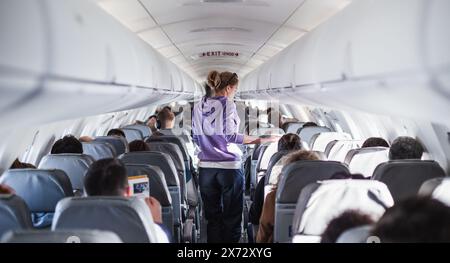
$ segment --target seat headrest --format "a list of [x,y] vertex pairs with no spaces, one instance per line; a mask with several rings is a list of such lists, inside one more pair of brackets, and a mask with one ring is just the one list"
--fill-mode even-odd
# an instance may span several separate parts
[[3,243],[122,243],[122,241],[117,234],[110,231],[106,231],[94,230],[91,229],[87,230],[65,230],[47,231],[25,230],[10,231],[3,236],[0,242]]
[[120,136],[99,136],[95,138],[94,141],[101,142],[106,142],[110,144],[114,147],[116,154],[117,155],[124,154],[122,153],[128,152],[128,143],[126,139]]
[[182,153],[180,149],[176,144],[169,142],[162,142],[155,141],[147,143],[151,151],[161,152],[166,153],[171,156],[177,170],[185,171],[185,166],[183,157]]
[[126,139],[128,143],[129,143],[135,140],[143,140],[144,137],[141,131],[137,129],[133,128],[122,128],[121,130],[125,133]]
[[114,147],[110,144],[106,142],[94,141],[90,142],[84,142],[82,143],[83,149],[83,153],[92,157],[96,160],[98,160],[108,158],[113,158],[117,155],[116,154]]
[[312,183],[305,187],[302,191],[298,199],[293,221],[293,232],[307,235],[321,235],[324,231],[331,220],[348,210],[357,210],[372,217],[373,220],[378,220],[384,213],[386,209],[394,204],[392,197],[386,185],[380,182],[371,180],[342,180],[329,180]]
[[183,155],[183,159],[186,161],[190,160],[186,146],[187,141],[188,143],[188,138],[185,138],[188,136],[182,135],[180,137],[171,135],[164,135],[162,136],[158,136],[155,138],[150,138],[146,141],[149,142],[149,143],[155,140],[160,140],[176,144],[180,149]]
[[310,148],[312,145],[312,137],[316,134],[323,132],[330,132],[331,130],[330,128],[323,126],[315,126],[313,127],[309,126],[307,127],[301,128],[298,134],[302,141],[307,143],[307,144]]
[[285,130],[287,135],[287,133],[292,133],[296,134],[300,128],[301,129],[303,126],[304,122],[289,122],[283,125]]
[[270,159],[269,164],[267,168],[264,185],[265,183],[265,185],[269,184],[270,175],[271,175],[273,167],[277,164],[278,160],[279,161],[290,152],[288,151],[281,151],[274,153],[272,157]]
[[145,202],[142,198],[134,197],[129,198],[117,197],[73,197],[61,200],[57,205],[53,221],[52,230],[56,230],[63,229],[67,230],[82,229],[95,229],[114,232],[126,243],[140,243],[157,242],[155,227],[153,221],[150,210]]
[[349,151],[345,159],[348,163],[349,169],[351,173],[359,173],[363,175],[367,178],[372,177],[374,171],[377,166],[381,163],[385,162],[389,160],[388,153],[389,155],[389,148],[385,147],[369,147],[365,148],[355,149]]
[[297,161],[299,162],[291,163],[283,168],[277,192],[276,201],[278,203],[296,203],[301,190],[309,184],[317,181],[330,179],[335,173],[341,172],[348,173],[348,168],[339,162],[329,161]]
[[322,133],[315,134],[311,139],[312,150],[317,151],[325,152],[325,150],[327,146],[331,141],[340,140],[351,140],[352,138],[350,134],[341,132],[320,132]]
[[267,170],[271,158],[278,150],[278,143],[271,143],[260,153],[262,154],[258,160],[257,166],[257,171],[263,170]]
[[450,206],[450,179],[441,177],[439,178],[435,178],[428,180],[422,184],[422,185],[419,191],[419,195],[429,196],[442,202],[448,206]]
[[420,188],[425,181],[434,178],[445,177],[445,172],[437,162],[428,160],[393,160],[395,161],[390,161],[380,164],[374,171],[373,179],[383,182],[387,185],[395,201],[414,196],[418,193]]
[[26,203],[31,212],[54,212],[57,203],[62,199],[66,197],[73,196],[73,190],[69,179],[65,172],[61,170],[25,169],[15,169],[6,171],[0,179],[0,182],[10,186],[15,190],[17,195],[21,197]]
[[260,145],[256,145],[254,149],[252,154],[252,158],[250,159],[254,160],[258,160],[260,155],[263,150],[264,152],[267,147],[267,145],[259,144]]
[[126,164],[144,164],[158,166],[163,172],[165,176],[166,182],[168,186],[180,186],[180,184],[176,169],[174,163],[168,154],[163,153],[159,152],[145,151],[140,152],[132,152],[123,154],[118,158]]
[[39,169],[59,169],[64,171],[70,179],[73,189],[81,190],[84,186],[84,177],[89,167],[94,161],[94,159],[88,155],[82,154],[49,154],[51,155],[44,156],[39,165]]
[[16,195],[6,195],[2,194],[0,197],[0,237],[5,233],[11,230],[20,229],[27,229],[32,227],[31,217],[30,212],[24,200]]
[[350,151],[354,149],[360,148],[362,144],[362,140],[336,140],[338,141],[333,141],[328,144],[326,148],[325,153],[327,156],[328,160],[332,160],[337,161],[344,162],[347,154]]
[[127,176],[147,175],[149,179],[150,188],[150,192],[151,196],[155,198],[160,202],[161,206],[170,206],[172,203],[172,201],[163,172],[159,167],[151,165],[133,164],[126,164]]
[[364,225],[366,226],[361,226],[349,229],[342,233],[337,240],[336,243],[367,243],[370,235],[371,229],[372,231],[373,226],[369,225]]
[[144,138],[152,135],[151,129],[146,125],[140,124],[135,124],[131,125],[128,125],[122,128],[130,128],[135,129],[141,131],[142,134]]

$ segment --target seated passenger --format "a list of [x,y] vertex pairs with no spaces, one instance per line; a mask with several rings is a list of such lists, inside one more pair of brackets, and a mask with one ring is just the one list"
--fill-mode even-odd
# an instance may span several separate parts
[[5,195],[11,194],[15,194],[14,188],[13,190],[10,186],[4,184],[0,184],[0,194],[7,194]]
[[36,169],[36,168],[37,167],[32,164],[20,162],[18,158],[16,158],[10,168],[11,169],[25,169],[29,168]]
[[318,125],[314,122],[307,122],[303,124],[302,128],[309,127],[317,127]]
[[150,116],[147,120],[146,125],[151,129],[152,133],[154,133],[158,130],[157,125],[157,116],[155,115]]
[[421,159],[424,149],[420,142],[413,138],[405,136],[402,136],[395,139],[392,143],[389,153],[389,160],[414,159]]
[[[89,196],[121,196],[128,197],[128,179],[125,166],[120,160],[109,158],[96,161],[90,167],[86,174],[84,183],[86,194]],[[160,234],[169,240],[168,231],[162,223],[161,208],[160,203],[154,197],[144,198],[151,212],[154,221],[159,227],[156,228],[159,236]]]
[[371,235],[379,238],[382,243],[414,243],[418,242],[422,243],[441,242],[450,242],[450,208],[439,201],[433,199],[421,197],[414,197],[399,202],[387,210],[377,223],[372,231]]
[[[272,182],[272,188],[278,180],[279,175],[283,167],[283,163],[288,156],[282,158],[273,166],[271,174],[267,174],[262,177],[259,181],[256,187],[253,199],[249,212],[249,221],[253,224],[258,226],[260,219],[264,201],[264,195],[265,177],[269,175]],[[300,137],[296,134],[289,133],[282,136],[278,142],[278,151],[284,151],[289,152],[296,151],[301,149],[301,142]]]
[[182,135],[180,134],[174,134],[173,130],[175,122],[175,114],[167,107],[165,107],[158,113],[157,118],[161,125],[158,131],[165,135]]
[[367,139],[366,139],[361,147],[361,148],[372,147],[389,147],[389,145],[387,141],[382,138],[378,137],[371,137]]
[[321,237],[321,243],[335,243],[341,234],[350,229],[361,226],[373,224],[374,220],[370,216],[355,210],[348,210],[343,213],[337,217],[331,220],[328,225]]
[[66,154],[64,153],[82,154],[83,152],[83,148],[81,143],[78,139],[71,135],[66,135],[61,139],[55,142],[51,150],[51,154]]
[[112,129],[108,131],[107,136],[117,136],[121,137],[126,138],[126,136],[124,132],[120,129]]
[[135,140],[129,143],[129,152],[146,151],[150,151],[150,149],[148,145],[142,140]]
[[[256,238],[256,242],[261,243],[269,243],[273,242],[274,219],[275,215],[275,203],[276,193],[278,184],[278,180],[271,192],[268,193],[264,202],[260,220],[259,227]],[[300,150],[290,154],[286,160],[285,159],[284,165],[288,165],[288,164],[303,160],[319,160],[319,158],[314,152],[302,150]]]

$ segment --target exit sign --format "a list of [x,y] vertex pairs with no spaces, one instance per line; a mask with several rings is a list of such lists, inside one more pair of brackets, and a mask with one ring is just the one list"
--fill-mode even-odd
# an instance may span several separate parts
[[208,52],[203,52],[199,54],[199,57],[238,57],[240,53],[236,52],[218,51],[210,51]]

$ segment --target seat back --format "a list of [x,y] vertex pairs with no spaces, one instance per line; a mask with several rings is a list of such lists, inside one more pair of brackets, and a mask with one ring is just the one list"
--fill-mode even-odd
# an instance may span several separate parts
[[429,196],[442,202],[448,206],[450,206],[450,178],[444,177],[440,177],[436,178],[430,179],[424,182],[419,190],[419,195],[424,196]]
[[292,237],[291,225],[298,197],[303,188],[309,184],[317,181],[330,179],[336,172],[349,172],[346,166],[338,162],[328,161],[297,161],[299,162],[291,163],[283,168],[276,195],[275,213],[274,242],[289,242]]
[[39,169],[57,169],[62,170],[66,173],[70,180],[73,189],[80,190],[84,189],[84,178],[86,173],[90,166],[94,161],[94,159],[88,155],[82,154],[49,154],[51,155],[44,156],[39,165]]
[[278,143],[274,142],[276,143],[271,143],[264,149],[263,149],[259,158],[256,166],[256,171],[258,175],[259,172],[263,172],[267,171],[270,161],[271,157],[278,151]]
[[417,195],[422,184],[429,179],[445,177],[445,172],[437,162],[428,160],[424,161],[420,160],[395,160],[380,164],[375,170],[373,175],[373,179],[385,183],[391,192],[393,197],[396,202],[403,199]]
[[132,129],[139,130],[144,138],[152,135],[151,129],[146,125],[140,124],[134,124],[132,125],[128,125],[123,127],[122,129],[126,129],[128,128]]
[[264,184],[267,185],[269,184],[270,180],[271,173],[273,168],[278,161],[289,153],[289,151],[280,151],[275,153],[274,153],[270,159],[269,164],[266,171],[266,175]]
[[90,229],[88,230],[65,230],[45,231],[25,230],[11,231],[3,236],[0,242],[3,243],[122,243],[122,240],[118,236],[118,235],[110,231],[106,231],[94,230]]
[[289,122],[285,124],[284,123],[282,128],[285,130],[286,134],[289,133],[298,133],[296,132],[304,126],[302,125],[306,122]]
[[344,162],[347,155],[349,151],[355,149],[360,148],[362,144],[362,140],[336,140],[338,141],[333,141],[328,144],[324,152],[329,160]]
[[348,165],[351,173],[361,173],[364,177],[368,178],[372,177],[374,171],[376,167],[380,164],[389,160],[388,153],[389,155],[389,148],[385,147],[369,147],[365,148],[362,148],[350,150],[346,156],[345,161]]
[[319,151],[324,152],[327,146],[331,141],[338,140],[351,140],[352,138],[350,134],[341,132],[320,132],[322,133],[315,134],[311,139],[311,149],[315,151]]
[[60,201],[57,205],[54,220],[52,226],[52,230],[59,230],[94,229],[115,232],[124,243],[152,243],[157,242],[156,232],[150,210],[143,199],[139,198],[107,197],[77,197],[73,198],[67,198]]
[[93,141],[91,142],[84,142],[82,143],[83,149],[83,153],[88,155],[94,158],[94,160],[98,160],[108,158],[114,158],[116,155],[115,148],[114,150],[113,146],[108,143],[104,142]]
[[342,233],[337,240],[336,243],[366,243],[370,240],[368,240],[370,233],[373,227],[372,225],[363,225],[365,226],[361,226],[349,229]]
[[115,148],[116,156],[124,153],[128,152],[128,144],[126,139],[122,137],[118,136],[99,136],[94,139],[94,142],[104,142],[108,143],[113,146],[114,150]]
[[24,200],[16,195],[10,195],[0,194],[0,237],[7,232],[12,230],[27,229],[32,228],[32,224],[31,219],[30,212]]
[[143,140],[144,137],[142,133],[139,129],[131,128],[121,128],[121,129],[125,134],[127,142],[129,143],[135,140]]
[[24,200],[32,215],[33,226],[40,228],[50,226],[53,218],[53,214],[57,204],[62,198],[73,196],[73,190],[69,179],[65,172],[61,170],[20,169],[7,170],[0,179],[0,183],[3,183],[13,188],[18,196],[19,196]]
[[126,164],[127,175],[130,176],[145,175],[149,178],[150,190],[150,195],[155,198],[160,202],[162,210],[162,218],[163,222],[171,231],[173,236],[173,231],[175,222],[181,222],[181,218],[174,218],[174,213],[173,209],[171,196],[168,188],[166,182],[164,175],[162,171],[159,167],[150,165],[132,164]]
[[371,180],[354,180],[350,179],[346,180],[331,180],[321,181],[310,184],[303,189],[298,199],[293,220],[293,231],[304,236],[320,236],[325,230],[331,220],[339,216],[344,212],[350,210],[356,210],[368,215],[376,221],[383,215],[386,209],[394,204],[392,197],[386,185],[380,182]]
[[305,142],[311,149],[312,143],[312,139],[314,135],[324,132],[331,132],[331,129],[327,127],[323,126],[312,126],[314,127],[309,126],[307,127],[300,128],[298,132],[297,133],[303,142]]

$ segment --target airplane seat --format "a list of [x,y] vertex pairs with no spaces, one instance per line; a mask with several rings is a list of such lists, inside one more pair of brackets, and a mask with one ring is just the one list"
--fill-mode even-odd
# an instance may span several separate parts
[[117,156],[124,153],[128,152],[128,143],[126,139],[122,137],[118,136],[99,136],[95,137],[94,141],[101,142],[106,142],[113,146],[115,150]]
[[324,153],[327,157],[328,159],[328,155],[329,157],[331,151],[334,146],[338,141],[339,140],[333,140],[331,141],[327,144],[325,148]]
[[287,122],[282,125],[282,129],[285,130],[286,134],[291,133],[298,133],[296,132],[304,126],[302,125],[306,122]]
[[403,199],[417,195],[423,183],[430,179],[437,178],[441,178],[446,176],[445,172],[436,161],[410,160],[393,160],[380,164],[375,170],[372,179],[385,183],[391,192],[393,197],[396,202]]
[[311,139],[311,150],[325,152],[326,148],[328,144],[329,143],[336,140],[350,140],[353,138],[350,134],[342,132],[322,132],[314,135]]
[[259,181],[259,180],[266,172],[268,168],[271,158],[278,150],[278,143],[269,143],[260,153],[260,157],[259,155],[258,161],[256,165],[256,173],[257,177],[256,178],[256,186]]
[[272,174],[272,170],[273,168],[277,163],[279,161],[290,152],[288,151],[280,151],[275,153],[274,153],[269,162],[269,164],[266,173],[264,184],[264,201],[267,194],[272,190],[273,186],[277,181],[277,179],[273,178]]
[[347,154],[345,158],[345,163],[348,164],[351,173],[361,173],[364,177],[369,178],[373,175],[375,168],[380,164],[389,161],[389,148],[385,147],[367,147],[365,148],[361,148],[350,150]]
[[369,241],[370,233],[373,227],[372,225],[365,225],[363,226],[355,227],[347,230],[342,233],[337,240],[336,243],[368,243]]
[[267,147],[267,145],[266,145],[259,144],[254,147],[251,157],[250,166],[250,195],[252,199],[253,197],[253,193],[256,188],[257,184],[257,165],[260,158],[260,157]]
[[292,229],[296,235],[308,237],[320,237],[327,227],[330,221],[339,216],[344,212],[350,210],[356,210],[368,215],[376,221],[383,215],[386,209],[395,203],[386,185],[381,182],[370,180],[363,180],[341,179],[339,180],[328,180],[315,182],[310,184],[303,188],[298,198],[292,223]]
[[317,181],[330,179],[336,172],[344,172],[348,173],[348,168],[344,165],[338,162],[330,161],[322,161],[318,160],[312,161],[307,160],[303,161],[299,161],[289,164],[283,168],[276,194],[275,211],[274,242],[290,242],[293,234],[291,230],[292,222],[298,197],[303,188],[309,184]]
[[152,134],[151,130],[147,125],[141,124],[133,124],[131,125],[127,125],[121,128],[122,129],[130,129],[139,130],[144,138],[146,137],[150,137]]
[[92,157],[96,160],[98,160],[108,158],[113,158],[117,155],[113,146],[108,143],[104,142],[99,142],[93,141],[91,142],[82,142],[83,149],[83,153],[88,155]]
[[420,188],[418,194],[422,196],[428,196],[438,200],[442,202],[448,206],[450,206],[450,178],[446,177],[440,177],[436,178],[430,179],[424,182]]
[[319,133],[326,132],[331,132],[331,129],[327,127],[323,126],[309,126],[307,127],[303,127],[298,129],[297,133],[301,139],[303,141],[308,145],[311,150],[312,147],[312,139],[314,135]]
[[31,213],[32,222],[34,227],[39,228],[49,227],[51,224],[56,205],[62,198],[73,196],[72,186],[68,177],[64,171],[60,170],[23,169],[16,169],[6,171],[0,180],[0,183],[3,183],[13,188],[18,196],[20,196],[25,202]]
[[311,151],[314,153],[318,156],[319,160],[323,160],[324,161],[328,160],[325,154],[323,153],[325,152],[319,151]]
[[168,187],[172,202],[174,214],[174,225],[176,226],[176,230],[175,237],[180,238],[183,220],[184,218],[183,204],[186,202],[183,198],[182,200],[180,184],[177,173],[174,163],[169,155],[164,153],[158,152],[150,152],[143,151],[141,152],[132,152],[123,154],[117,158],[123,161],[126,165],[131,164],[141,164],[157,166],[161,169],[163,173]]
[[91,156],[83,154],[51,154],[43,157],[38,167],[40,169],[58,169],[62,170],[66,173],[69,178],[72,185],[73,190],[83,191],[84,187],[84,178],[91,164],[94,163],[94,159]]
[[6,194],[0,194],[0,237],[10,230],[26,229],[30,229],[33,227],[31,219],[31,215],[29,209],[24,200],[20,197],[16,195]]
[[132,164],[126,164],[127,175],[130,176],[146,175],[149,179],[150,191],[150,195],[159,201],[161,205],[162,211],[162,218],[163,222],[171,231],[174,237],[174,214],[171,196],[163,173],[159,167],[150,165]]
[[345,162],[345,158],[349,151],[355,149],[360,148],[362,144],[362,140],[336,140],[338,141],[333,141],[328,144],[326,148],[325,153],[328,159],[329,160],[338,161],[343,163]]
[[124,128],[126,127],[120,129],[125,133],[126,142],[127,141],[129,143],[135,140],[143,140],[144,137],[142,133],[139,129],[133,128]]
[[0,243],[123,243],[119,236],[113,232],[109,231],[94,230],[90,229],[86,229],[82,230],[66,230],[44,231],[29,230],[27,231],[21,230],[11,231],[5,234],[0,241]]
[[52,226],[52,230],[94,229],[113,232],[117,234],[124,243],[155,243],[162,242],[156,231],[156,226],[153,221],[150,209],[142,198],[138,197],[127,198],[123,197],[93,196],[95,197],[78,197],[66,198],[60,201],[57,205]]

